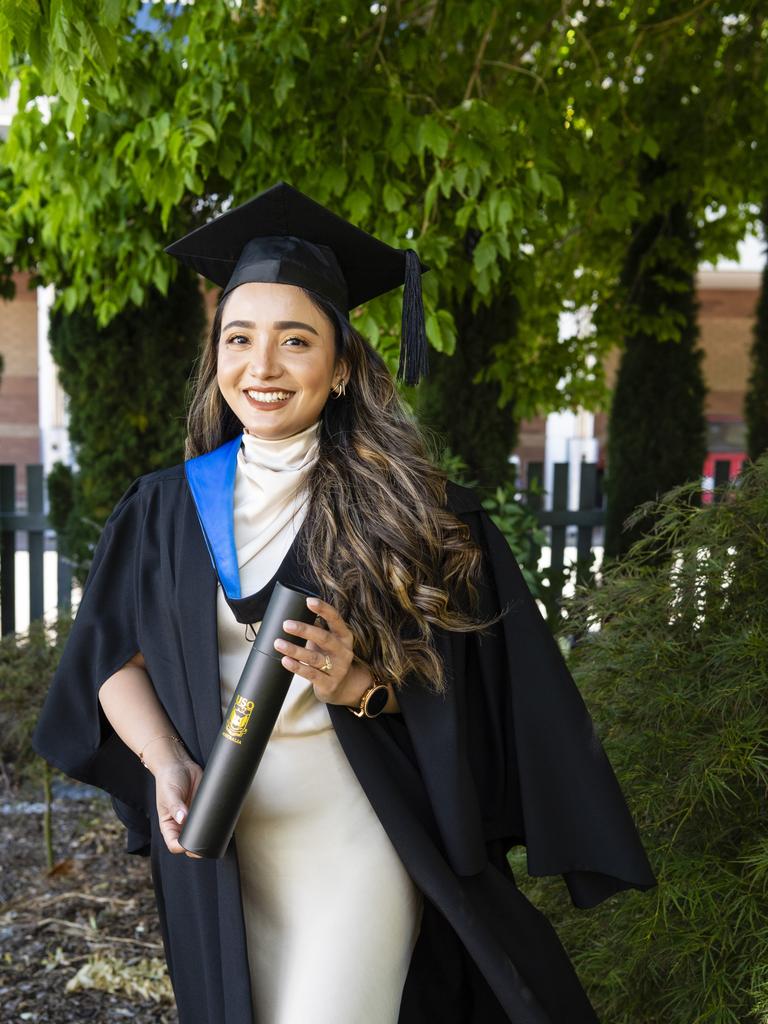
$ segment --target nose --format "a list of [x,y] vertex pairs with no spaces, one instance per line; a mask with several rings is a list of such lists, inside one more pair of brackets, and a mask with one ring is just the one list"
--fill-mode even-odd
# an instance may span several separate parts
[[278,350],[267,341],[255,341],[251,349],[248,365],[248,372],[251,377],[265,380],[274,377],[279,377],[282,373]]

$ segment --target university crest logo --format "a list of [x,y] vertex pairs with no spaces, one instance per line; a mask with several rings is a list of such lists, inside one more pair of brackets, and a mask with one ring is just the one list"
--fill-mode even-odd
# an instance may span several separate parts
[[232,742],[240,744],[247,731],[248,723],[254,707],[254,702],[236,694],[235,700],[225,724],[223,735]]

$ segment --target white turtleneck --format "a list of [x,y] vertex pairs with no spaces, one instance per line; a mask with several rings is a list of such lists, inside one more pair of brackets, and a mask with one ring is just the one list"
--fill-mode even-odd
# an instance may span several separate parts
[[[303,490],[307,475],[318,456],[320,420],[296,434],[283,439],[264,439],[244,432],[238,456],[234,493],[234,529],[241,579],[241,595],[245,597],[259,590],[270,579],[286,552],[306,513]],[[247,566],[259,555],[252,569]],[[285,531],[292,522],[294,528]]]
[[[236,829],[241,890],[256,1021],[283,1024],[308,1021],[319,1024],[396,1024],[403,986],[420,926],[421,896],[408,875],[341,748],[325,704],[317,700],[309,680],[293,674],[286,699],[245,800]],[[289,438],[268,440],[245,434],[238,454],[234,493],[234,527],[242,597],[256,593],[272,578],[291,545],[308,509],[304,484],[319,450],[319,421]],[[227,708],[252,645],[245,637],[245,627],[237,622],[219,587],[217,610],[222,712]]]
[[[234,533],[242,598],[256,593],[271,580],[291,546],[308,510],[305,488],[307,476],[318,456],[320,420],[302,431],[284,439],[264,439],[248,434],[243,435],[241,448],[238,453],[234,489]],[[246,637],[246,627],[237,621],[219,585],[217,599],[217,623],[222,713],[227,710],[252,644]],[[308,732],[332,728],[326,706],[316,700],[311,684],[301,676],[295,675],[275,727],[277,733],[288,731]],[[256,632],[261,623],[254,623]]]

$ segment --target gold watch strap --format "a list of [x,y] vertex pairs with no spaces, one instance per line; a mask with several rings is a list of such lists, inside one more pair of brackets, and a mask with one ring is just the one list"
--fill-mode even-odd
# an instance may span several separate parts
[[349,711],[356,717],[360,718],[365,717],[377,717],[375,716],[366,716],[365,708],[369,697],[373,691],[385,685],[379,681],[376,677],[372,677],[373,681],[372,685],[368,687],[361,697],[359,704],[358,709],[347,706]]

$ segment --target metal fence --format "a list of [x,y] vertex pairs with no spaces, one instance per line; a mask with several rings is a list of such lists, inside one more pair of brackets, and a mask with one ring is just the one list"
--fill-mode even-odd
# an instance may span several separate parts
[[[547,530],[549,539],[550,561],[547,573],[549,580],[548,614],[553,615],[561,600],[564,588],[572,569],[575,583],[586,583],[594,575],[595,533],[599,530],[602,538],[606,517],[598,464],[584,461],[580,464],[578,504],[576,509],[568,507],[570,484],[568,463],[554,463],[551,493],[551,508],[544,509],[544,468],[542,463],[535,462],[529,463],[524,487],[540,493],[529,493],[526,504],[535,514],[539,524]],[[713,491],[729,480],[732,465],[729,459],[715,460],[712,482]],[[568,547],[575,547],[575,560],[566,565],[566,551]],[[709,501],[712,492],[703,491],[703,501]]]
[[[50,525],[44,511],[44,477],[42,465],[31,465],[26,467],[27,510],[21,511],[16,508],[16,466],[3,464],[0,468],[0,629],[3,636],[16,631],[16,555],[18,534],[26,534],[29,563],[29,620],[34,621],[44,617],[44,559],[46,531],[50,531]],[[70,563],[59,554],[57,558],[57,607],[64,612],[71,610],[72,571]]]
[[[561,580],[566,569],[565,558],[569,527],[574,527],[576,534],[576,564],[577,578],[581,581],[588,575],[593,553],[595,530],[605,526],[605,509],[599,503],[598,464],[585,462],[580,462],[580,471],[578,505],[576,509],[568,508],[569,474],[570,467],[568,463],[554,463],[553,470],[551,509],[544,509],[544,467],[542,463],[534,462],[528,465],[525,487],[540,493],[530,493],[527,499],[528,506],[535,514],[540,526],[546,528],[549,536],[550,560],[550,573],[552,581]],[[559,585],[557,597],[561,596],[562,584]]]
[[[44,478],[42,465],[26,466],[27,494],[27,510],[21,511],[16,508],[16,466],[2,465],[0,469],[0,615],[2,636],[16,631],[16,571],[15,558],[18,534],[26,534],[29,554],[29,620],[33,621],[44,617],[44,556],[46,531],[53,540],[50,525],[44,513]],[[550,561],[550,600],[559,601],[568,570],[565,560],[570,532],[575,532],[576,578],[580,583],[589,577],[595,548],[595,531],[604,527],[605,515],[600,492],[597,463],[581,462],[580,471],[578,509],[568,508],[569,480],[569,463],[554,463],[551,508],[544,509],[544,493],[530,495],[527,503],[549,535]],[[72,565],[58,552],[56,568],[57,608],[65,613],[71,609]],[[529,463],[523,486],[543,492],[544,467],[542,463]],[[714,487],[726,482],[729,474],[729,461],[721,460],[715,462]]]

